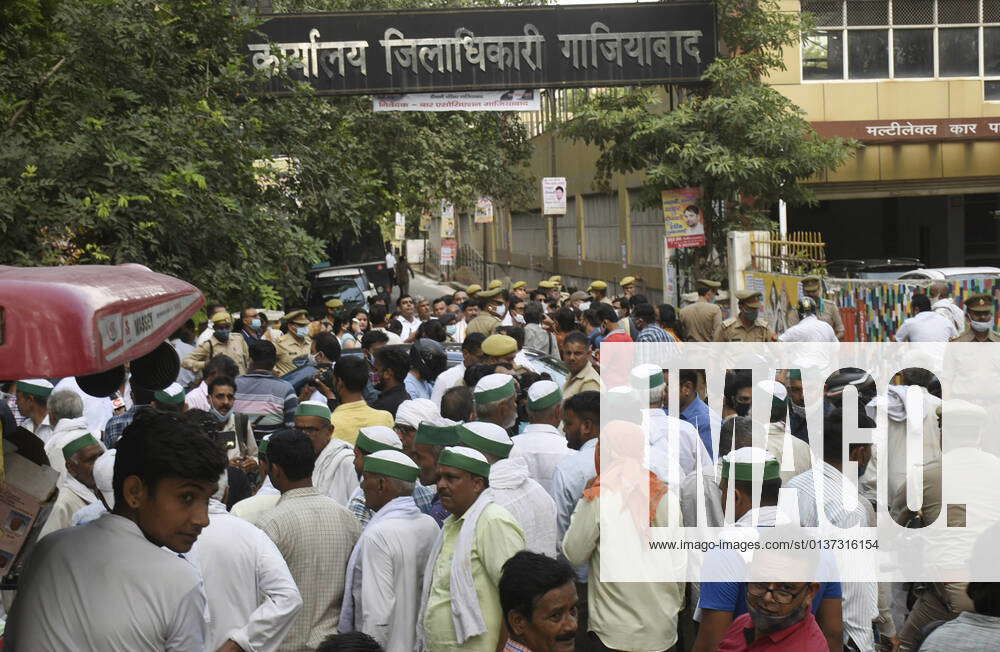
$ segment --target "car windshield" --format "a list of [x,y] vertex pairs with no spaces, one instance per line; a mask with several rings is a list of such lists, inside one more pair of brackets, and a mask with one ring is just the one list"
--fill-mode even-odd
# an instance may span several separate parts
[[335,298],[339,299],[345,303],[363,303],[365,299],[360,283],[360,277],[346,277],[335,279],[324,279],[321,285],[317,286],[315,291],[322,296],[322,302]]

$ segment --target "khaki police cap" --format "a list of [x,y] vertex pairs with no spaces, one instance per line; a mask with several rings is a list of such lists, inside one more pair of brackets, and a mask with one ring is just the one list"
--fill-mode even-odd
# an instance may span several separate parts
[[286,314],[286,319],[289,323],[308,324],[309,320],[307,313],[304,309],[292,311]]
[[332,309],[341,307],[344,305],[342,300],[334,298],[325,302],[325,306]]
[[511,290],[513,290],[521,288],[526,287],[526,282],[522,281],[517,281],[511,285]]
[[964,305],[969,312],[974,312],[989,313],[993,311],[993,307],[994,305],[992,296],[987,294],[975,294],[970,296],[964,301]]
[[717,289],[721,287],[721,283],[717,281],[706,279],[699,279],[695,281],[697,285],[704,288]]
[[231,323],[232,319],[228,313],[224,311],[219,311],[210,316],[210,320],[213,324],[226,323]]
[[552,275],[554,276],[550,276],[549,281],[555,284],[562,284],[562,279],[561,275]]
[[637,279],[632,276],[627,276],[622,278],[620,282],[620,286],[624,288],[635,283],[636,283]]
[[503,283],[502,281],[498,279],[494,279],[489,283],[488,288],[489,289],[503,288]]
[[752,308],[759,308],[761,305],[762,292],[747,290],[737,291],[736,296],[740,304]]
[[558,285],[552,281],[544,280],[538,283],[538,287],[542,289],[550,289],[554,288]]
[[588,288],[588,291],[598,290],[600,291],[604,291],[608,288],[607,283],[601,280],[596,280],[591,282]]
[[802,287],[807,290],[818,289],[821,281],[820,277],[816,275],[811,275],[803,278],[802,283]]
[[517,344],[515,339],[509,336],[500,334],[495,334],[486,338],[481,345],[482,352],[487,356],[496,357],[508,355],[517,351]]
[[478,292],[476,296],[480,298],[490,298],[490,299],[498,297],[502,290],[499,288],[493,288],[495,289],[486,290]]
[[481,292],[483,288],[477,284],[471,284],[466,289],[466,293],[474,297],[477,293]]

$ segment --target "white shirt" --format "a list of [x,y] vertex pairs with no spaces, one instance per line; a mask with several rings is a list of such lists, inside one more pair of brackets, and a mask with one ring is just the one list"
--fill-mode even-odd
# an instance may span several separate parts
[[214,327],[211,321],[209,321],[206,327],[202,332],[196,339],[196,347],[200,345],[204,342],[209,340],[212,336],[214,332]]
[[[648,409],[650,440],[650,465],[659,476],[670,472],[671,446],[671,422],[677,422],[679,439],[677,441],[679,463],[681,478],[673,479],[677,481],[695,470],[699,457],[703,467],[713,467],[713,462],[695,426],[685,421],[671,417],[661,408]],[[665,482],[670,482],[670,478],[662,477]]]
[[394,269],[397,261],[393,253],[392,252],[388,252],[385,257],[387,269]]
[[354,465],[354,451],[352,445],[333,437],[317,458],[312,476],[313,486],[321,493],[335,500],[342,506],[346,507],[353,492],[359,485],[357,474]]
[[365,528],[357,544],[359,550],[353,587],[355,629],[371,636],[388,652],[411,652],[416,649],[416,629],[425,569],[429,555],[441,531],[432,516],[421,514],[416,518],[389,518],[376,522]]
[[387,344],[390,345],[403,344],[404,342],[402,338],[399,335],[384,328],[373,328],[370,330],[382,332],[389,338]]
[[203,381],[196,387],[188,392],[185,398],[185,405],[188,410],[195,409],[200,409],[206,411],[210,411],[210,406],[208,398],[208,389],[207,384]]
[[80,527],[62,530],[38,542],[23,576],[5,630],[6,643],[10,650],[65,650],[103,652],[110,650],[128,650],[132,652],[204,652],[207,632],[205,618],[206,598],[197,569],[187,560],[148,541],[135,523],[121,516],[106,514],[94,522]]
[[807,314],[800,322],[784,331],[777,339],[782,342],[839,342],[832,327],[827,323],[818,319],[814,314]]
[[912,317],[905,320],[895,334],[896,341],[903,342],[947,342],[952,338],[957,336],[958,332],[950,320],[933,311],[923,311]]
[[768,424],[766,443],[765,449],[773,454],[779,463],[782,482],[786,483],[794,477],[811,468],[812,464],[811,450],[809,444],[803,440],[791,435],[784,422]]
[[280,493],[276,492],[272,493],[265,493],[263,487],[258,493],[236,503],[233,507],[230,513],[234,516],[241,518],[252,524],[256,524],[261,516],[268,512],[276,506],[280,498]]
[[962,309],[955,305],[953,298],[947,297],[933,303],[931,307],[932,311],[944,317],[950,321],[957,330],[958,334],[962,333],[965,327],[965,315]]
[[243,649],[264,652],[277,650],[302,605],[302,599],[284,559],[275,545],[264,532],[242,519],[226,512],[224,505],[214,499],[209,502],[210,524],[201,533],[190,554],[191,559],[201,569],[208,606],[209,631],[205,652],[214,652],[230,638]]
[[402,330],[400,337],[404,342],[416,331],[423,322],[415,315],[408,321],[401,315],[397,315],[395,319],[402,324]]
[[[195,347],[184,342],[179,339],[168,340],[177,353],[180,360],[184,360],[190,353],[194,351]],[[175,381],[183,387],[187,387],[195,378],[195,373],[182,367],[181,368]]]
[[434,383],[434,387],[430,399],[437,405],[439,409],[445,392],[452,387],[456,386],[459,382],[463,380],[466,368],[462,363],[453,367],[448,368],[438,376]]
[[553,491],[552,482],[556,467],[561,460],[573,452],[569,447],[565,436],[554,427],[546,424],[529,424],[521,433],[513,438],[514,444],[509,456],[511,458],[524,458],[530,477],[534,479],[551,495]]
[[103,431],[107,422],[114,414],[114,407],[111,399],[94,397],[87,394],[80,389],[75,377],[69,376],[59,381],[55,386],[53,391],[71,390],[78,394],[83,401],[83,416],[86,420],[88,429],[97,439],[101,439],[100,435]]
[[528,467],[524,458],[509,458],[492,464],[489,480],[495,503],[508,510],[522,528],[525,540],[525,548],[530,551],[555,557],[557,552],[556,507],[552,497],[538,482],[529,477]]

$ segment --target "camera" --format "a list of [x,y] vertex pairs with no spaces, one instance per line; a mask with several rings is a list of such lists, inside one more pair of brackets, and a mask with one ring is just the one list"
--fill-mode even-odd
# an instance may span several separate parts
[[321,383],[331,390],[333,390],[335,385],[334,382],[333,365],[330,363],[316,363],[317,370],[316,374],[308,381],[308,385],[314,388],[319,389],[318,384]]

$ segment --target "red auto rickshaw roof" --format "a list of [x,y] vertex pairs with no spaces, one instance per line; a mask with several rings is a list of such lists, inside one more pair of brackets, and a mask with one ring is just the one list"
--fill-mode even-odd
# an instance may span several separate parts
[[203,305],[204,297],[196,287],[173,277],[156,273],[136,263],[115,266],[93,265],[31,268],[0,266],[0,379],[53,378],[98,373],[148,353],[162,343]]

